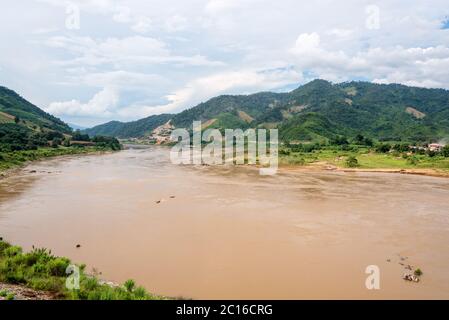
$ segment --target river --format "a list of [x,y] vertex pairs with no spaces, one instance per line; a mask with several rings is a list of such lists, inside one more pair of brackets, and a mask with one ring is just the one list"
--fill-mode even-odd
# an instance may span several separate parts
[[[89,272],[93,267],[104,278],[118,283],[132,278],[152,292],[173,297],[220,299],[395,299],[449,299],[449,179],[420,176],[373,173],[313,172],[280,171],[276,176],[260,176],[258,169],[247,167],[225,167],[179,166],[170,164],[168,150],[162,147],[128,149],[114,154],[66,157],[33,163],[9,178],[0,180],[0,236],[28,250],[33,246],[51,248],[54,254],[66,256],[79,263],[87,263]],[[366,268],[372,264],[380,269],[380,290],[368,290],[365,285]],[[406,282],[402,278],[408,264],[425,272],[419,283]]]

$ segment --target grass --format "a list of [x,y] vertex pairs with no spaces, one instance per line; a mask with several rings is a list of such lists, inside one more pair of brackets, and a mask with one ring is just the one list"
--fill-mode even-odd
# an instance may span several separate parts
[[[149,293],[143,287],[137,286],[133,280],[126,281],[124,285],[114,287],[101,283],[97,277],[85,274],[85,265],[79,265],[80,275],[80,288],[77,290],[70,290],[66,288],[66,283],[67,277],[66,270],[72,263],[68,258],[53,256],[50,250],[33,248],[30,252],[24,253],[20,247],[11,245],[1,239],[0,244],[0,282],[25,286],[35,290],[40,290],[53,293],[55,297],[59,299],[78,300],[161,300],[167,298]],[[6,299],[15,299],[10,293],[1,291],[0,296],[6,297]]]
[[7,300],[14,300],[15,296],[13,293],[9,293],[9,292],[5,290],[1,290],[0,293],[0,297],[5,298]]
[[417,276],[421,276],[423,273],[421,269],[419,268],[418,268],[414,271],[414,275]]
[[107,148],[95,146],[91,147],[65,147],[61,146],[57,148],[40,148],[36,150],[17,151],[5,152],[0,152],[0,173],[3,171],[14,168],[19,167],[30,161],[34,161],[46,158],[65,155],[72,155],[94,153],[92,152],[108,151],[111,149]]
[[294,152],[288,151],[280,152],[280,165],[309,165],[314,163],[321,162],[338,167],[345,168],[350,167],[356,163],[356,167],[362,169],[437,169],[449,172],[449,159],[439,155],[432,157],[425,155],[408,155],[405,153],[378,153],[367,148],[353,148],[356,150],[343,151],[337,147],[330,146],[310,152]]

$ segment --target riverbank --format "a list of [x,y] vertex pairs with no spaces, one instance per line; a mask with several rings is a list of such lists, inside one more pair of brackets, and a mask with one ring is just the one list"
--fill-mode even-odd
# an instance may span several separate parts
[[429,168],[418,168],[414,169],[406,168],[355,168],[339,167],[327,162],[317,162],[304,165],[282,165],[278,168],[280,172],[331,172],[354,173],[379,173],[398,174],[415,175],[435,177],[444,178],[449,178],[449,170]]
[[356,151],[344,151],[333,148],[328,149],[313,150],[312,152],[289,152],[286,154],[280,151],[279,162],[280,170],[295,171],[319,171],[356,172],[387,173],[420,175],[449,178],[449,158],[440,155],[430,156],[425,154],[419,155],[412,155],[404,153],[380,153],[374,152],[368,149],[363,149]]
[[[127,280],[122,286],[101,280],[95,275],[89,275],[85,273],[86,265],[74,265],[68,258],[53,256],[50,250],[34,248],[29,252],[24,253],[21,247],[11,245],[0,239],[0,300],[56,300],[60,299],[79,300],[162,300],[167,298],[149,293],[142,287],[138,287],[133,280]],[[65,272],[70,269],[78,269],[79,289],[69,290],[66,285],[68,276]],[[70,275],[75,279],[76,275]]]
[[40,148],[36,150],[17,151],[9,152],[0,152],[0,179],[6,178],[16,173],[28,164],[32,162],[61,157],[74,155],[103,154],[114,152],[111,148],[93,146],[89,147],[61,147],[55,148]]

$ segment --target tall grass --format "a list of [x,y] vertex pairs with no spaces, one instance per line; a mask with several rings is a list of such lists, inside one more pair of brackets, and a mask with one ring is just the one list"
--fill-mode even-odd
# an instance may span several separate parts
[[66,288],[67,267],[72,263],[69,259],[62,257],[56,257],[48,249],[43,249],[33,248],[30,252],[24,253],[20,247],[11,245],[1,239],[0,244],[0,282],[21,285],[37,290],[47,291],[53,294],[55,298],[59,299],[82,300],[158,300],[167,298],[148,293],[145,288],[137,286],[133,280],[127,280],[123,286],[112,286],[100,282],[99,278],[85,274],[85,265],[79,266],[80,272],[80,288],[77,290],[70,290]]

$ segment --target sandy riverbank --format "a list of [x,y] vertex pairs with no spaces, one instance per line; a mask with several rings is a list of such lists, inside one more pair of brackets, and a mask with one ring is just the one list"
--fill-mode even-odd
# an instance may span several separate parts
[[382,173],[399,174],[416,175],[436,177],[449,178],[449,171],[444,170],[440,169],[426,168],[406,169],[402,168],[345,168],[339,167],[323,162],[318,162],[310,164],[300,166],[298,165],[281,165],[279,168],[280,172],[327,172],[362,173]]

